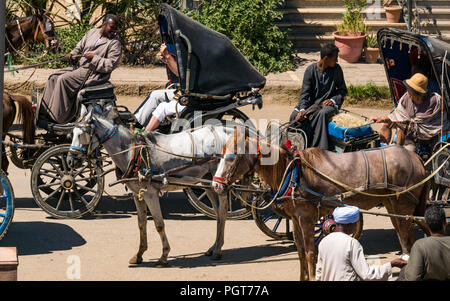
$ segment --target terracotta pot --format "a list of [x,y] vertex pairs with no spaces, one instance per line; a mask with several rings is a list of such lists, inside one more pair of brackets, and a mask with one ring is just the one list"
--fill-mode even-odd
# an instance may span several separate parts
[[379,48],[374,48],[368,47],[366,48],[365,49],[365,59],[367,63],[376,63],[378,59],[379,55]]
[[387,22],[394,23],[399,23],[400,18],[402,11],[402,7],[397,5],[393,5],[393,6],[384,7],[386,15],[386,18]]
[[362,53],[364,41],[365,41],[366,35],[365,33],[358,33],[360,34],[355,36],[349,35],[343,35],[339,32],[333,32],[333,36],[335,39],[335,44],[339,49],[339,58],[343,60],[344,62],[353,63],[358,61]]

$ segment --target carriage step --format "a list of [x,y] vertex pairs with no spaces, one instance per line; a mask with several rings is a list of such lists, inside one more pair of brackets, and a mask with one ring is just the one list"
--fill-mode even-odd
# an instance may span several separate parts
[[0,281],[17,281],[17,272],[18,260],[17,251],[16,247],[0,247]]

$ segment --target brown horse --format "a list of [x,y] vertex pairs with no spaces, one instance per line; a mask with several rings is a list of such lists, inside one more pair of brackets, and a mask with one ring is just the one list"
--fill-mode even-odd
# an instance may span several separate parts
[[6,23],[5,28],[5,51],[8,52],[21,54],[19,49],[30,41],[43,42],[47,50],[51,50],[55,53],[59,53],[61,51],[62,45],[58,38],[53,22],[49,16],[45,13],[39,13]]
[[[395,196],[382,196],[404,190],[422,181],[427,177],[422,161],[418,155],[400,146],[385,147],[386,148],[339,154],[317,148],[306,149],[299,152],[299,163],[300,175],[295,191],[294,198],[284,201],[283,210],[292,220],[294,227],[294,237],[300,260],[300,280],[315,280],[316,250],[314,240],[314,225],[319,218],[331,214],[333,210],[338,204],[326,201],[314,194],[330,197],[349,191],[341,183],[367,194],[351,193],[342,201],[346,204],[356,206],[362,209],[368,210],[382,203],[390,214],[423,216],[429,191],[429,182],[422,184],[406,193],[400,193]],[[213,186],[216,192],[220,193],[224,189],[223,184],[230,184],[243,175],[251,171],[256,171],[263,182],[275,189],[279,187],[286,169],[294,156],[286,148],[268,144],[253,138],[246,137],[237,129],[224,148],[224,157],[220,162],[214,178]],[[390,218],[397,233],[404,253],[409,253],[415,239],[412,229],[413,225],[411,221],[399,218]],[[262,160],[267,158],[267,154],[278,156],[278,160],[269,165],[261,164]],[[259,155],[248,151],[250,146],[256,144],[260,147]],[[239,155],[237,146],[245,149]],[[338,180],[339,184],[332,180]],[[327,179],[325,175],[332,179]]]
[[[15,119],[17,111],[15,103],[17,103],[19,107],[19,119],[18,121],[22,123],[22,127],[23,141],[26,144],[33,144],[35,131],[34,124],[34,115],[32,107],[32,104],[26,97],[18,95],[10,95],[6,93],[3,93],[3,126],[2,139],[4,139]],[[4,172],[7,173],[9,162],[6,155],[5,150],[2,144],[2,165],[1,167]]]

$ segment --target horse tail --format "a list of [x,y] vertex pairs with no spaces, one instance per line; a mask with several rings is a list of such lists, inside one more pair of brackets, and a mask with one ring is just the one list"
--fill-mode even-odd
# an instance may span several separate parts
[[34,114],[32,104],[26,97],[18,95],[11,95],[11,99],[15,102],[17,102],[19,106],[18,111],[18,120],[22,125],[22,129],[23,139],[24,143],[29,144],[34,144],[35,137]]

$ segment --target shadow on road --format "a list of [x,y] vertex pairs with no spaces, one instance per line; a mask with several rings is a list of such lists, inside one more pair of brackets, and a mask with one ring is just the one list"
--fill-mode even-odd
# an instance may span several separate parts
[[[296,256],[291,259],[281,258],[271,259],[271,257],[291,253],[296,251],[296,248],[292,242],[277,242],[262,245],[247,247],[223,250],[223,255],[221,260],[211,260],[211,257],[205,256],[204,253],[199,253],[187,254],[179,256],[169,256],[169,264],[168,268],[190,268],[214,266],[239,264],[242,263],[257,261],[262,263],[291,260],[295,261],[299,260]],[[139,265],[130,265],[129,268],[153,268],[158,258],[154,258]]]
[[6,236],[0,242],[0,246],[16,246],[19,251],[19,256],[26,255],[47,254],[55,251],[68,250],[78,246],[84,245],[86,242],[80,235],[69,226],[60,223],[44,222],[15,222],[13,221]]
[[[183,192],[172,192],[164,195],[160,199],[161,210],[163,214],[164,219],[181,220],[210,220],[210,218],[204,215],[191,206],[186,196]],[[104,195],[101,199],[91,215],[86,215],[84,219],[105,219],[128,218],[132,215],[136,215],[136,208],[133,199],[124,199],[127,195],[116,196],[122,199],[115,199],[109,196]],[[17,198],[15,201],[15,207],[23,209],[36,208],[42,210],[35,202],[33,198]],[[149,218],[151,216],[148,211]]]
[[[394,229],[365,229],[359,241],[363,247],[365,255],[377,255],[377,254],[393,252],[397,251],[401,253],[401,246],[398,238],[397,233]],[[423,232],[417,229],[414,229],[416,240],[424,237]]]

